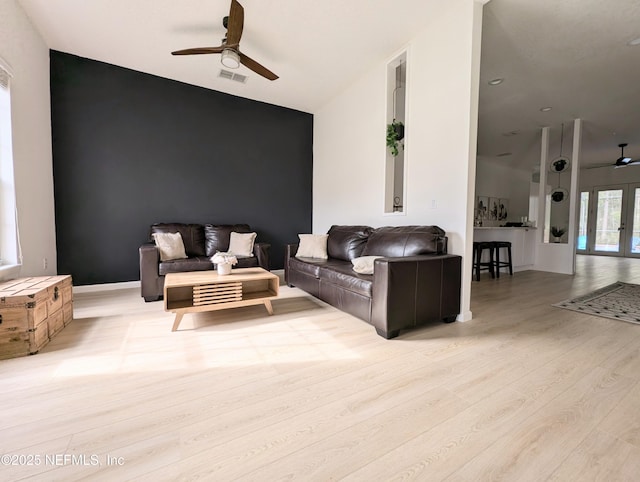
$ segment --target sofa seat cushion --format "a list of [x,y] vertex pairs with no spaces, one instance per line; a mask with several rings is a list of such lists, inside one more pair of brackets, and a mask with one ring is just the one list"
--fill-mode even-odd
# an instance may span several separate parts
[[321,269],[326,267],[348,265],[350,268],[351,263],[340,260],[336,260],[331,258],[327,259],[313,258],[304,257],[300,258],[289,258],[289,269],[303,273],[316,278],[320,278]]
[[319,278],[320,268],[321,266],[326,264],[327,260],[316,258],[296,258],[294,257],[289,259],[289,269],[297,271],[314,277],[315,278]]
[[[159,263],[159,274],[163,276],[169,273],[175,273],[191,271],[213,270],[215,266],[208,257],[192,257],[192,258],[173,260]],[[258,262],[256,256],[236,256],[238,263],[231,268],[248,268],[258,266]]]
[[174,273],[192,271],[200,271],[213,269],[213,265],[208,257],[192,257],[185,259],[180,259],[162,262],[159,265],[159,274],[163,276],[169,273]]
[[237,264],[232,267],[233,269],[238,268],[246,268],[255,267],[259,266],[257,258],[254,256],[244,256],[236,255]]
[[362,275],[353,271],[351,262],[339,264],[333,264],[321,268],[320,278],[322,282],[326,282],[331,283],[342,288],[370,298],[372,297],[373,275]]

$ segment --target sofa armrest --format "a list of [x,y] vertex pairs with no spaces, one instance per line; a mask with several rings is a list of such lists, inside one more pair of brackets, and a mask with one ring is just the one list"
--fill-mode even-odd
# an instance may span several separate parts
[[270,249],[271,245],[268,243],[254,243],[254,248],[253,252],[257,259],[259,266],[264,269],[268,271],[270,270]]
[[159,299],[159,288],[161,281],[159,274],[159,267],[160,259],[158,247],[153,243],[145,243],[139,249],[140,274],[141,288],[141,294],[147,301],[151,301],[155,299]]
[[293,286],[289,282],[289,260],[295,256],[297,252],[299,244],[295,243],[296,244],[289,244],[285,245],[284,273],[285,283],[289,286]]
[[453,321],[459,312],[460,308],[461,268],[461,257],[456,255],[425,255],[397,258],[380,258],[375,260],[371,320],[379,335],[389,339],[397,336],[400,330],[414,327],[429,322],[438,320]]
[[289,244],[285,245],[285,258],[295,257],[299,246],[298,242],[294,244]]

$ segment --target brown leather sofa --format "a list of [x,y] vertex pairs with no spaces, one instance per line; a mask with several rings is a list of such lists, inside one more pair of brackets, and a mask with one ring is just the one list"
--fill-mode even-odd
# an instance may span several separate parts
[[[379,335],[387,339],[397,337],[400,331],[438,320],[449,322],[455,321],[460,307],[461,272],[461,256],[447,254],[447,239],[443,230],[436,226],[409,226],[372,228],[367,226],[343,226],[333,225],[328,232],[327,249],[328,259],[306,258],[295,258],[298,244],[287,244],[285,258],[285,280],[289,286],[296,286],[324,301],[373,325]],[[359,274],[353,271],[352,259],[369,255],[384,256],[374,261],[374,273],[370,275]]]
[[[167,273],[208,270],[214,269],[215,265],[209,260],[217,251],[226,252],[229,247],[231,232],[247,233],[252,232],[248,224],[225,225],[168,223],[159,223],[151,226],[149,238],[150,242],[143,244],[139,249],[141,290],[141,294],[147,302],[161,300],[163,296],[164,280]],[[185,248],[185,252],[188,258],[161,262],[158,250],[151,236],[155,233],[175,233],[180,232]],[[254,242],[253,256],[248,257],[236,256],[238,261],[234,268],[261,267],[269,271],[269,256],[270,244]]]

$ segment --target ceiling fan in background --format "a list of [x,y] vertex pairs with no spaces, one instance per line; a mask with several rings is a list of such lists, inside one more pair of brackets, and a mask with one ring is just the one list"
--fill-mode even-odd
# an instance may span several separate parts
[[624,148],[629,144],[625,143],[622,143],[617,146],[621,148],[621,155],[614,164],[614,168],[624,167],[629,165],[640,164],[640,159],[633,160],[633,159],[624,155]]
[[633,165],[640,165],[640,159],[633,159],[624,155],[624,148],[629,144],[625,143],[618,144],[618,146],[621,150],[621,156],[613,163],[603,163],[591,165],[586,167],[588,169],[592,169],[596,168],[607,167],[620,168]]
[[272,81],[278,79],[278,76],[254,60],[242,53],[239,48],[239,45],[243,30],[244,18],[244,9],[240,3],[236,0],[231,0],[230,14],[223,18],[223,26],[227,29],[227,33],[220,46],[216,47],[211,47],[191,48],[172,52],[173,55],[221,54],[221,62],[224,66],[232,69],[237,68],[241,64],[258,74]]

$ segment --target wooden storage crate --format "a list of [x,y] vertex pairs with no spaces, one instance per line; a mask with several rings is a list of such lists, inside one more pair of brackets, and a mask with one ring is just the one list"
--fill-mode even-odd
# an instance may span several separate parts
[[72,286],[71,275],[24,278],[0,282],[0,359],[35,354],[73,319]]

